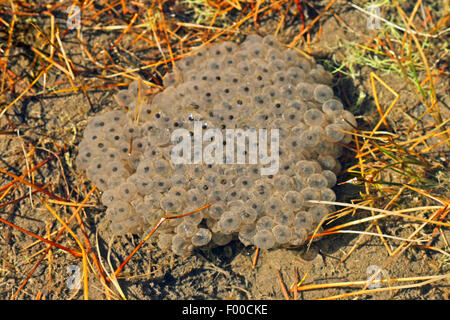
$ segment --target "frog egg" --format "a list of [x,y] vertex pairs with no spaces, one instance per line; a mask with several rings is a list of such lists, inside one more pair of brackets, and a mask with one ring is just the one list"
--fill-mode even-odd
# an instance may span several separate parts
[[219,185],[209,194],[209,201],[213,202],[217,202],[224,201],[226,200],[227,192],[227,191],[224,187]]
[[296,169],[301,176],[306,177],[310,175],[319,171],[314,161],[306,160],[301,160],[296,163]]
[[132,175],[127,179],[131,182],[135,184],[137,192],[142,196],[144,196],[150,193],[153,189],[153,181],[150,176],[137,173]]
[[138,139],[133,139],[131,149],[132,152],[137,152],[141,153],[141,154],[145,152],[148,146],[148,140],[145,138],[136,138]]
[[292,178],[286,175],[278,174],[277,174],[274,179],[274,189],[278,191],[279,192],[284,192],[289,190],[293,188],[293,182]]
[[332,189],[328,188],[325,188],[320,191],[321,192],[321,196],[320,196],[322,201],[329,201],[333,202],[336,201],[336,195],[334,191]]
[[117,160],[116,160],[108,162],[105,166],[105,173],[109,175],[110,176],[120,177],[124,177],[126,178],[130,175],[128,171],[125,167],[123,163]]
[[128,122],[127,114],[124,112],[120,110],[113,110],[115,111],[110,111],[106,113],[103,115],[106,123],[112,124],[118,128],[119,128]]
[[245,41],[240,45],[241,49],[245,49],[250,48],[253,46],[262,44],[263,42],[263,38],[260,36],[256,34],[248,34],[246,37]]
[[289,67],[286,73],[287,81],[290,85],[296,86],[299,82],[304,80],[305,78],[305,73],[301,68],[297,67]]
[[294,220],[294,224],[293,224],[295,229],[303,229],[309,231],[313,229],[314,220],[313,219],[310,213],[309,213],[305,211],[299,211],[295,216]]
[[81,146],[88,146],[94,149],[94,145],[97,141],[98,140],[104,140],[105,136],[103,130],[90,128],[91,129],[86,128],[83,135],[83,143],[79,145]]
[[280,196],[276,195],[272,195],[272,196],[265,201],[264,200],[264,205],[266,214],[270,216],[274,216],[278,214],[282,209],[283,205],[283,201]]
[[352,129],[357,127],[357,123],[355,118],[353,114],[347,110],[343,110],[339,113],[336,113],[334,122],[343,125],[345,129],[346,127],[346,131],[352,131]]
[[275,244],[275,239],[271,231],[269,230],[260,230],[254,235],[253,240],[254,245],[260,248],[261,249],[268,249],[272,248]]
[[320,190],[314,188],[308,187],[300,191],[304,198],[304,206],[306,207],[310,207],[316,204],[313,203],[310,203],[309,200],[320,200]]
[[136,139],[142,136],[142,128],[137,124],[133,122],[129,122],[124,125],[123,130],[124,134],[130,139]]
[[330,116],[331,116],[337,113],[337,112],[341,112],[343,110],[343,106],[342,102],[336,99],[332,99],[325,101],[322,106],[322,111],[326,114]]
[[274,217],[274,220],[276,224],[285,225],[290,225],[293,223],[294,215],[292,211],[286,210],[284,210],[280,212]]
[[292,237],[292,232],[290,228],[285,225],[277,225],[272,228],[272,233],[274,237],[276,242],[280,244],[285,244],[289,242]]
[[170,248],[172,244],[172,240],[174,236],[173,234],[169,233],[160,233],[158,237],[157,243],[158,247],[162,250],[166,250]]
[[[293,176],[291,175],[295,174],[295,159],[291,157],[285,157],[284,160],[281,161],[278,174],[281,174],[289,176]],[[281,155],[281,150],[280,153]]]
[[150,176],[153,172],[152,165],[152,161],[147,158],[144,157],[140,162],[136,169],[136,174],[140,175],[141,176]]
[[301,135],[301,137],[306,148],[313,148],[317,146],[318,146],[324,135],[324,130],[319,126],[314,126],[316,127],[311,127],[305,132]]
[[101,200],[104,206],[109,206],[114,202],[120,199],[119,196],[118,192],[114,189],[107,189],[102,193]]
[[137,188],[135,184],[128,181],[123,183],[118,186],[117,191],[121,191],[117,193],[120,199],[125,201],[130,202],[137,196],[138,192]]
[[325,177],[328,183],[327,186],[330,188],[334,186],[336,184],[337,180],[336,174],[333,171],[329,170],[325,170],[320,174]]
[[285,145],[288,150],[298,150],[304,147],[304,144],[302,138],[301,140],[301,135],[290,135],[285,141]]
[[310,208],[308,212],[311,216],[313,220],[314,224],[319,224],[329,213],[329,212],[328,208],[324,205],[319,205],[315,204]]
[[261,91],[262,95],[269,97],[271,99],[275,99],[279,97],[279,90],[276,86],[270,85],[268,85],[261,89],[263,90]]
[[308,76],[313,82],[323,84],[330,85],[332,82],[332,76],[329,72],[325,71],[323,67],[319,64],[318,64],[309,72]]
[[282,68],[281,70],[276,72],[272,74],[272,79],[273,85],[279,88],[283,86],[288,84],[288,80],[285,69],[284,71]]
[[234,232],[238,230],[241,223],[241,219],[238,212],[233,210],[231,211],[227,211],[223,214],[218,222],[218,225],[219,229],[222,233],[229,234]]
[[317,189],[322,189],[327,187],[328,185],[328,180],[321,174],[311,174],[307,179],[307,183],[309,187]]
[[176,254],[180,256],[184,256],[188,254],[191,250],[190,245],[190,241],[187,240],[183,237],[181,235],[175,234],[172,239],[172,243],[171,247],[173,252]]
[[160,202],[163,196],[162,194],[153,190],[150,190],[144,197],[144,201],[149,203],[150,206],[154,207],[158,207],[160,206]]
[[252,244],[253,244],[253,239],[256,233],[256,229],[254,224],[246,224],[248,225],[243,225],[240,229],[238,235],[239,240],[245,245],[243,246],[248,246]]
[[181,187],[186,188],[187,185],[189,180],[188,179],[184,174],[177,173],[177,174],[172,175],[169,177],[170,185],[173,187]]
[[336,162],[337,162],[335,158],[329,155],[319,155],[319,156],[317,159],[323,169],[327,170],[331,170],[332,169],[336,166]]
[[96,176],[91,179],[98,188],[101,191],[106,190],[112,186],[108,183],[108,178],[109,178],[107,174],[102,172],[102,173],[97,174]]
[[129,231],[129,233],[137,233],[143,231],[143,222],[144,222],[141,217],[135,214],[133,215],[128,217],[128,219],[122,222]]
[[134,201],[133,205],[137,216],[141,217],[144,222],[148,224],[154,226],[152,225],[156,224],[161,217],[159,213],[163,212],[156,207],[151,203],[151,202],[143,200],[136,200],[138,201]]
[[284,98],[289,101],[290,100],[292,100],[296,98],[295,96],[296,94],[295,87],[288,83],[285,83],[287,84],[282,85],[280,91],[280,96]]
[[274,35],[268,35],[263,38],[262,43],[269,48],[277,48],[281,47],[281,45],[280,43]]
[[301,228],[298,228],[294,229],[294,236],[295,240],[291,243],[294,245],[300,245],[304,244],[307,239],[307,232],[305,229]]
[[173,197],[169,194],[165,196],[160,200],[160,206],[163,211],[170,213],[180,213],[181,208],[182,210],[183,205],[181,200]]
[[302,208],[305,204],[305,199],[303,193],[302,193],[295,191],[289,191],[284,195],[283,200],[290,210],[295,211],[293,212],[297,211]]
[[325,127],[325,129],[326,135],[329,141],[330,140],[332,142],[339,142],[342,140],[343,140],[345,133],[342,131],[345,130],[343,126],[339,124],[330,124]]
[[104,153],[111,145],[104,137],[100,137],[95,140],[95,141],[91,143],[91,145],[93,148],[93,152],[98,155],[100,155]]
[[270,61],[281,60],[282,60],[283,56],[283,55],[280,50],[279,51],[276,47],[272,47],[267,50],[266,56],[266,60]]
[[104,160],[100,157],[97,157],[91,160],[86,170],[86,174],[89,179],[92,179],[98,175],[102,175],[101,174],[106,172]]
[[108,130],[109,131],[105,133],[104,137],[107,143],[112,146],[115,147],[121,144],[122,142],[129,143],[130,140],[128,136],[122,131]]
[[236,68],[240,74],[241,77],[246,75],[250,73],[252,69],[252,67],[249,61],[242,61],[237,64]]
[[223,246],[227,244],[233,239],[233,235],[231,234],[227,234],[220,232],[214,232],[212,236],[212,240],[215,244],[219,246]]
[[186,56],[175,62],[175,68],[180,71],[186,71],[190,69],[195,65],[193,56]]
[[180,73],[174,72],[169,72],[171,73],[167,73],[163,78],[163,84],[165,88],[173,87],[177,85],[180,82],[181,78],[179,74]]
[[244,205],[238,212],[240,216],[241,222],[243,224],[253,224],[256,220],[258,216],[258,214],[256,210],[252,208],[248,205]]
[[269,73],[265,71],[267,69],[259,67],[252,73],[252,74],[247,77],[247,81],[249,81],[253,88],[255,94],[259,94],[263,88],[269,85],[271,85],[271,78]]
[[152,186],[154,191],[161,192],[165,192],[169,189],[170,185],[170,183],[169,178],[158,175],[153,175],[152,178]]
[[214,61],[218,60],[223,59],[223,57],[227,55],[227,53],[230,53],[234,51],[234,49],[231,44],[233,42],[228,42],[230,43],[228,46],[228,48],[232,51],[228,52],[222,45],[222,44],[215,45],[209,48],[209,54],[211,55],[211,59],[210,60]]
[[205,198],[202,193],[197,189],[190,189],[186,194],[186,203],[190,206],[194,207],[199,208],[205,205]]
[[306,124],[312,127],[317,126],[322,126],[325,120],[325,117],[323,113],[317,109],[308,109],[304,114],[303,119],[305,123]]
[[254,85],[251,83],[247,81],[245,81],[237,90],[236,95],[238,95],[244,97],[253,97],[255,94],[256,89]]
[[284,112],[283,117],[287,124],[287,125],[291,126],[295,126],[303,120],[302,116],[297,109],[291,107],[286,110],[286,112]]
[[86,145],[84,146],[79,146],[79,152],[76,159],[76,163],[77,167],[83,170],[87,169],[87,168],[90,164],[94,158],[95,154],[94,155],[94,150],[90,145]]
[[252,176],[243,175],[245,176],[240,176],[240,177],[236,179],[235,184],[236,187],[239,188],[250,188],[253,182],[254,182],[254,178],[250,177]]
[[219,44],[220,48],[224,51],[224,53],[228,55],[232,55],[238,51],[238,45],[235,43],[231,41],[225,41]]
[[127,90],[121,90],[115,95],[115,99],[118,104],[123,107],[131,108],[133,104],[135,101],[136,96],[131,93]]
[[323,103],[331,99],[334,95],[332,88],[326,85],[321,84],[317,84],[314,90],[314,97],[315,101],[320,102],[318,103]]
[[[280,80],[281,72],[285,71],[285,68],[286,66],[284,61],[280,59],[276,59],[276,60],[271,61],[267,64],[267,68],[268,68],[271,75],[272,75],[271,79],[273,83],[274,83],[281,80],[281,82],[287,81],[286,80],[286,78]],[[279,72],[278,79],[276,79],[278,78],[274,75]]]
[[249,58],[263,58],[265,53],[265,49],[263,43],[256,43],[251,46],[250,46],[245,50],[248,52]]
[[253,209],[260,215],[264,213],[264,208],[263,203],[260,199],[253,197],[246,202],[246,203],[249,207]]
[[226,102],[228,100],[226,99],[230,99],[233,97],[238,93],[240,88],[236,88],[227,83],[223,83],[219,85],[217,85],[214,89],[214,94],[219,96],[220,98]]
[[240,189],[236,188],[231,188],[227,193],[226,200],[228,203],[233,202],[237,200],[239,201],[240,197]]
[[213,205],[206,209],[205,208],[206,215],[211,218],[215,220],[219,220],[222,216],[224,212],[225,212],[227,207],[225,203],[221,201],[220,202],[216,202],[212,204]]
[[211,241],[212,237],[212,234],[210,230],[203,228],[199,228],[196,233],[195,233],[191,239],[193,245],[196,246],[203,246],[207,244]]
[[296,86],[296,90],[300,98],[306,101],[312,100],[314,95],[314,85],[306,82],[301,82]]
[[266,216],[261,216],[263,217],[259,218],[256,224],[256,227],[257,231],[266,230],[271,230],[275,224],[275,223],[272,217]]
[[294,188],[297,190],[301,190],[307,187],[307,181],[306,183],[307,178],[299,175],[295,175],[292,177],[293,179]]
[[120,200],[118,200],[111,203],[108,207],[106,211],[106,214],[107,218],[108,218],[114,222],[119,222],[124,221],[124,220],[129,218],[133,213],[134,215],[134,209],[128,202]]
[[205,217],[206,217],[206,213],[203,210],[199,211],[195,211],[199,209],[199,207],[195,206],[189,206],[185,208],[183,212],[186,213],[192,213],[182,218],[186,221],[192,224],[196,225],[200,224]]
[[183,186],[173,186],[175,187],[171,187],[168,193],[168,196],[173,198],[176,199],[177,199],[183,203],[185,202],[187,192],[186,191]]
[[270,182],[269,182],[265,179],[260,179],[256,181],[253,187],[253,195],[258,198],[265,198],[271,195],[272,193],[272,186]]
[[157,161],[152,162],[152,172],[161,176],[166,176],[170,175],[171,171],[171,167],[170,163],[166,160],[162,159],[155,160]]
[[193,236],[194,236],[198,229],[197,225],[191,224],[185,221],[182,221],[175,229],[175,233],[185,238],[189,238]]
[[125,224],[119,223],[111,223],[110,228],[111,233],[117,236],[121,236],[131,232],[130,231]]

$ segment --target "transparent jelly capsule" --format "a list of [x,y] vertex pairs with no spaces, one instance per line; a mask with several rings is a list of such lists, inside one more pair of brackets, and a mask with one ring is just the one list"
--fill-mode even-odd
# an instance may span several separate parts
[[321,174],[316,173],[311,175],[307,178],[307,183],[309,187],[317,189],[322,189],[327,187],[328,185],[328,180]]
[[326,85],[321,84],[317,84],[314,90],[314,97],[315,101],[320,102],[318,103],[323,103],[331,99],[334,95],[332,88]]
[[272,248],[275,244],[275,239],[271,231],[269,230],[260,230],[254,235],[253,240],[254,245],[260,248],[261,249],[268,249]]
[[295,215],[294,222],[293,224],[295,229],[302,229],[310,231],[314,228],[313,227],[314,221],[312,217],[308,212],[304,211],[300,211]]
[[315,204],[310,208],[308,212],[311,216],[315,224],[317,224],[321,222],[329,213],[329,212],[328,208],[324,205],[319,205]]
[[238,212],[236,211],[226,211],[221,217],[219,221],[218,222],[218,226],[221,232],[227,234],[229,234],[237,231],[238,230],[241,223],[241,217],[240,217]]
[[304,114],[303,119],[306,125],[311,126],[311,127],[316,126],[322,126],[325,121],[325,117],[323,113],[317,109],[308,109]]
[[196,233],[192,236],[191,240],[193,245],[196,246],[203,246],[207,244],[211,241],[212,237],[212,235],[211,231],[205,228],[199,228]]
[[274,237],[276,242],[280,244],[285,244],[289,242],[291,240],[292,236],[292,232],[290,228],[285,225],[277,225],[272,228],[272,233]]
[[293,212],[300,210],[305,204],[305,199],[303,194],[299,192],[295,191],[289,191],[284,195],[283,200],[288,208],[289,207]]

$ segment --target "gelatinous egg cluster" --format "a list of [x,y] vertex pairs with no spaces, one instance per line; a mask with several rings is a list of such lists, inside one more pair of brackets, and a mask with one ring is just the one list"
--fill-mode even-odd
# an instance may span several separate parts
[[[336,182],[336,175],[340,170],[338,159],[342,152],[342,146],[351,140],[350,132],[356,124],[354,116],[343,108],[343,104],[335,97],[330,84],[331,76],[321,66],[306,58],[295,49],[286,49],[272,36],[250,35],[240,46],[230,41],[197,50],[176,62],[175,70],[164,78],[165,89],[154,96],[150,103],[141,97],[137,81],[117,94],[117,99],[128,111],[111,111],[92,118],[85,129],[76,163],[102,192],[102,202],[107,207],[106,215],[111,221],[111,229],[114,234],[136,233],[153,226],[162,217],[190,212],[212,202],[212,207],[182,218],[167,220],[157,232],[158,244],[162,249],[170,249],[178,255],[188,254],[193,248],[208,245],[224,245],[237,238],[245,245],[254,245],[266,249],[288,245],[302,245],[307,237],[329,213],[330,207],[312,203],[307,200],[336,200],[332,188]],[[224,131],[231,128],[254,129],[279,129],[279,168],[276,174],[262,176],[260,164],[204,164],[174,164],[171,152],[175,142],[172,135],[176,129],[186,129],[193,135],[194,124],[200,121],[203,129],[216,128]]]

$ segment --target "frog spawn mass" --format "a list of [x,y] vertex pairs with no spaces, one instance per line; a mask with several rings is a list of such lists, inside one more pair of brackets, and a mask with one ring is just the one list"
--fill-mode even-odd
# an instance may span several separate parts
[[[288,245],[302,245],[307,237],[330,212],[330,206],[311,203],[307,200],[335,200],[336,196],[332,189],[341,166],[337,159],[341,154],[343,145],[351,140],[349,133],[356,124],[353,114],[345,110],[330,88],[331,76],[320,65],[308,60],[294,49],[286,49],[272,36],[261,37],[252,34],[240,45],[228,41],[198,50],[176,62],[176,68],[164,78],[165,89],[154,96],[150,102],[140,99],[140,82],[134,82],[125,90],[119,91],[116,98],[128,111],[112,111],[96,116],[89,121],[80,144],[77,164],[102,192],[102,202],[107,207],[106,215],[111,221],[111,232],[117,235],[141,232],[157,223],[161,217],[189,212],[213,202],[212,206],[199,212],[180,218],[168,220],[157,231],[159,247],[183,255],[187,254],[195,247],[210,245],[224,245],[237,238],[245,245],[254,245],[266,249]],[[174,164],[171,157],[173,130],[184,128],[192,132],[195,121],[201,121],[203,128],[244,128],[273,128],[279,130],[279,171],[272,175],[261,175],[259,164]]]

